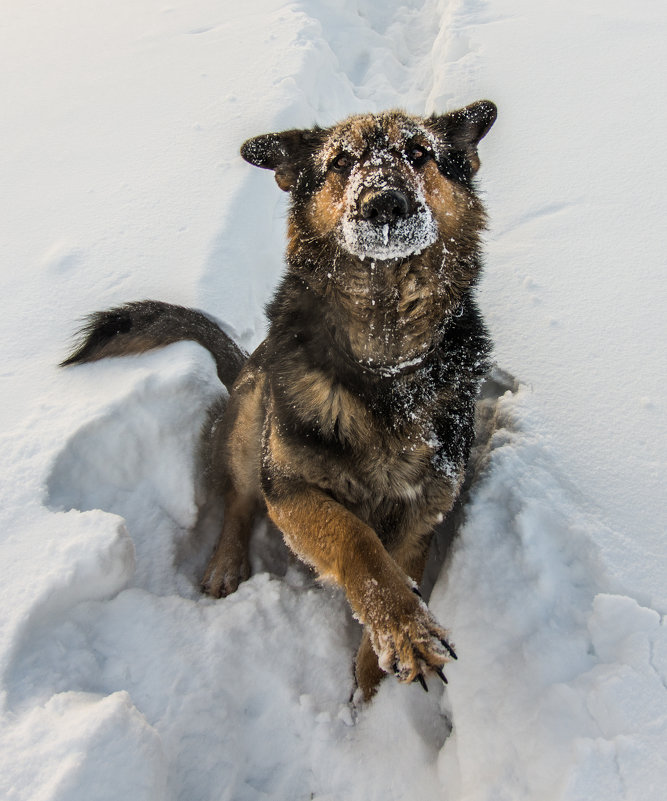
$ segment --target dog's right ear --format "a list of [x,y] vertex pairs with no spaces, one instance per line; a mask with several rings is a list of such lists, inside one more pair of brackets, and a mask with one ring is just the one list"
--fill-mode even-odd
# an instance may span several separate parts
[[246,141],[241,148],[241,156],[248,162],[259,167],[274,170],[276,183],[283,191],[291,191],[295,186],[300,173],[305,165],[305,161],[319,145],[321,138],[318,134],[320,129],[296,129],[278,133],[272,133],[255,137]]

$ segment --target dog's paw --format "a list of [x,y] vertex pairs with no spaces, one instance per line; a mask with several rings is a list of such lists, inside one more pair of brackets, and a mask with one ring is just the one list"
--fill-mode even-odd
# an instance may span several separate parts
[[415,598],[409,609],[393,618],[385,619],[382,625],[370,627],[371,642],[381,669],[388,673],[394,673],[400,681],[405,683],[419,681],[424,689],[428,691],[424,676],[433,671],[447,684],[442,668],[447,662],[457,658],[453,648],[449,643],[447,631],[438,624],[423,601]]
[[250,575],[250,566],[247,555],[225,555],[222,559],[219,554],[215,554],[210,560],[201,583],[201,588],[204,593],[216,598],[226,597],[236,591],[240,583],[248,579]]

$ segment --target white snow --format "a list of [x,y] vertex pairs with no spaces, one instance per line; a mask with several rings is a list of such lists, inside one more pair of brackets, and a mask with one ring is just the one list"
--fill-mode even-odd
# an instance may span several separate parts
[[[486,0],[254,0],[250,2],[39,0],[7,5],[0,30],[2,271],[0,455],[0,797],[9,801],[287,800],[608,801],[661,801],[667,781],[667,601],[665,368],[664,147],[665,7],[659,2]],[[447,667],[447,691],[431,680],[429,693],[388,679],[370,706],[349,706],[357,628],[340,593],[318,585],[263,526],[252,549],[254,576],[227,600],[204,599],[196,586],[216,532],[192,538],[197,485],[193,452],[206,407],[220,391],[210,355],[189,342],[147,355],[62,371],[57,367],[79,318],[93,310],[146,296],[201,307],[217,317],[250,349],[263,338],[263,306],[280,274],[286,199],[266,173],[242,162],[237,148],[249,136],[398,106],[416,114],[449,110],[487,96],[499,105],[499,120],[481,145],[481,181],[491,220],[480,302],[493,334],[500,368],[482,404],[487,426],[473,459],[475,476],[456,544],[446,564],[433,560],[431,611],[451,631],[460,659]]]

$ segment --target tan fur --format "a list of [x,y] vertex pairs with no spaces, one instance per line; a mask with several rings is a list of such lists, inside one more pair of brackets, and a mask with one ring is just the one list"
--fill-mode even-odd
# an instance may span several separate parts
[[[415,644],[425,642],[435,636],[446,637],[446,632],[427,614],[419,614],[420,602],[405,582],[404,573],[379,542],[375,532],[328,495],[305,484],[293,490],[290,499],[275,505],[269,502],[269,515],[283,533],[288,544],[300,558],[312,565],[323,579],[332,581],[344,587],[351,606],[359,620],[368,626],[369,635],[375,651],[384,654],[382,668],[388,669],[397,658],[412,665],[402,678],[411,682],[420,670],[419,663],[409,655]],[[446,662],[446,657],[425,651],[422,656],[428,665],[436,667]]]
[[211,487],[224,501],[225,515],[219,542],[207,565],[202,582],[202,590],[215,597],[226,596],[237,589],[239,582],[250,576],[248,546],[254,518],[263,508],[259,479],[259,472],[261,433],[264,419],[262,399],[265,379],[263,373],[255,368],[251,359],[237,380],[222,421],[212,432],[211,450],[216,460],[208,460],[213,467],[220,465],[220,458],[224,459],[224,473],[210,481]]
[[[320,235],[325,235],[333,231],[339,222],[344,208],[343,195],[345,185],[340,176],[332,172],[327,178],[323,187],[313,198],[310,204],[309,214],[315,231]],[[294,230],[293,237],[300,237],[300,231]]]
[[439,224],[445,246],[450,236],[455,236],[460,229],[462,221],[470,214],[469,203],[469,198],[464,191],[444,178],[435,164],[431,162],[424,166],[423,175],[425,196],[428,204]]

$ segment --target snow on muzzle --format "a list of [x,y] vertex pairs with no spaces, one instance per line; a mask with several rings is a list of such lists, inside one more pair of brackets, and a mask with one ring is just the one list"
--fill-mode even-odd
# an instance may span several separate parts
[[435,241],[438,234],[437,224],[425,200],[420,182],[416,181],[413,187],[406,188],[394,177],[378,172],[369,175],[361,170],[351,175],[346,194],[346,207],[339,228],[339,240],[342,247],[355,256],[380,260],[401,258],[419,253]]

